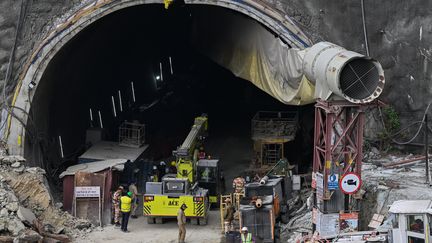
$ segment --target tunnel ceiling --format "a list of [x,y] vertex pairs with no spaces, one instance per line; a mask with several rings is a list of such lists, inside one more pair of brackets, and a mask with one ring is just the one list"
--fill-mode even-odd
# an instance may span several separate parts
[[[262,109],[282,108],[282,104],[257,89],[250,92],[252,85],[234,77],[230,71],[217,65],[250,52],[251,47],[238,42],[252,38],[258,33],[265,33],[275,40],[275,35],[251,18],[227,9],[209,6],[192,6],[175,8],[175,11],[166,11],[158,5],[140,5],[120,10],[98,20],[76,35],[52,58],[42,76],[32,102],[25,149],[26,157],[41,158],[48,155],[47,161],[59,156],[58,136],[61,136],[65,155],[72,155],[81,149],[84,143],[86,129],[92,126],[99,127],[99,110],[101,115],[107,138],[112,140],[116,139],[116,129],[121,121],[135,119],[160,125],[159,129],[166,127],[187,129],[190,124],[190,118],[198,113],[230,106],[233,113],[254,112],[252,106],[249,111],[240,100],[249,99],[247,106],[253,102],[260,103]],[[170,112],[178,117],[178,123],[148,121],[142,116],[161,116],[155,119],[169,119]],[[174,107],[164,111],[167,116],[152,112],[150,106],[156,103]],[[160,62],[163,70],[163,82],[156,80],[156,76],[160,76]],[[115,101],[117,117],[113,116],[112,97]],[[122,97],[122,113],[119,106],[119,90]],[[93,123],[90,119],[90,109],[92,109]],[[234,105],[237,102],[242,103],[243,107]],[[239,39],[234,37],[239,34],[243,37]],[[132,81],[134,86],[134,95],[131,86]],[[174,75],[170,75],[172,66]],[[229,56],[235,52],[237,56]]]

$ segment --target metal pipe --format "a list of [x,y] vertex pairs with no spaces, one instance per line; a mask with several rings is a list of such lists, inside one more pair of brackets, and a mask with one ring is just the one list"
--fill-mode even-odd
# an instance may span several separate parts
[[425,151],[425,155],[426,173],[426,183],[429,184],[431,183],[430,176],[429,165],[428,148],[429,143],[428,142],[428,132],[429,134],[428,125],[428,116],[426,113],[425,117],[424,122],[425,120],[425,147],[424,145]]
[[262,199],[258,198],[257,200],[256,198],[255,205],[257,208],[261,208],[263,203],[262,204]]
[[268,176],[264,176],[260,181],[259,184],[261,185],[265,185],[269,179],[269,177]]

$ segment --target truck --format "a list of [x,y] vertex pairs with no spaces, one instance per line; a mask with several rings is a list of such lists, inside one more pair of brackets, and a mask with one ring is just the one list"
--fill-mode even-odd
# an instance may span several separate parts
[[161,224],[165,218],[175,218],[181,205],[186,204],[185,216],[190,220],[192,224],[202,225],[206,225],[208,220],[208,214],[210,207],[208,199],[208,190],[200,187],[196,183],[192,186],[187,178],[177,178],[172,174],[168,174],[163,177],[161,182],[146,182],[146,192],[143,198],[144,203],[143,208],[143,212],[146,217],[149,224],[153,224],[156,223]]
[[177,174],[171,174],[164,176],[160,182],[146,182],[146,192],[143,196],[143,213],[147,218],[149,223],[162,223],[164,218],[176,217],[178,210],[183,203],[186,204],[185,216],[190,219],[192,224],[196,224],[203,225],[207,224],[208,212],[210,208],[210,202],[217,202],[220,181],[219,170],[219,160],[215,159],[202,159],[198,161],[199,148],[207,135],[208,121],[207,115],[204,114],[195,118],[194,123],[189,133],[183,143],[173,153],[176,157],[176,162]]

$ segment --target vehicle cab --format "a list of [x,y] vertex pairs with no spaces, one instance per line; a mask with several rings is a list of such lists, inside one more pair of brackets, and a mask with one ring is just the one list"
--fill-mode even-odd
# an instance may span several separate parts
[[402,200],[398,201],[395,201],[390,207],[389,211],[392,222],[392,228],[390,234],[392,240],[389,242],[398,243],[432,243],[431,225],[432,213],[432,200]]
[[221,181],[220,171],[219,164],[219,159],[199,159],[196,164],[197,170],[197,174],[196,178],[199,186],[205,188],[209,190],[209,199],[211,203],[218,203],[218,197],[223,191]]

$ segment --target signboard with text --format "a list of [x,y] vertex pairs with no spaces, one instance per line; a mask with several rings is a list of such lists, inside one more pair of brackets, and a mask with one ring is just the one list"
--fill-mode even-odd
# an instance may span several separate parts
[[100,187],[98,186],[90,186],[86,187],[79,186],[75,187],[75,197],[78,198],[99,198],[100,196]]

